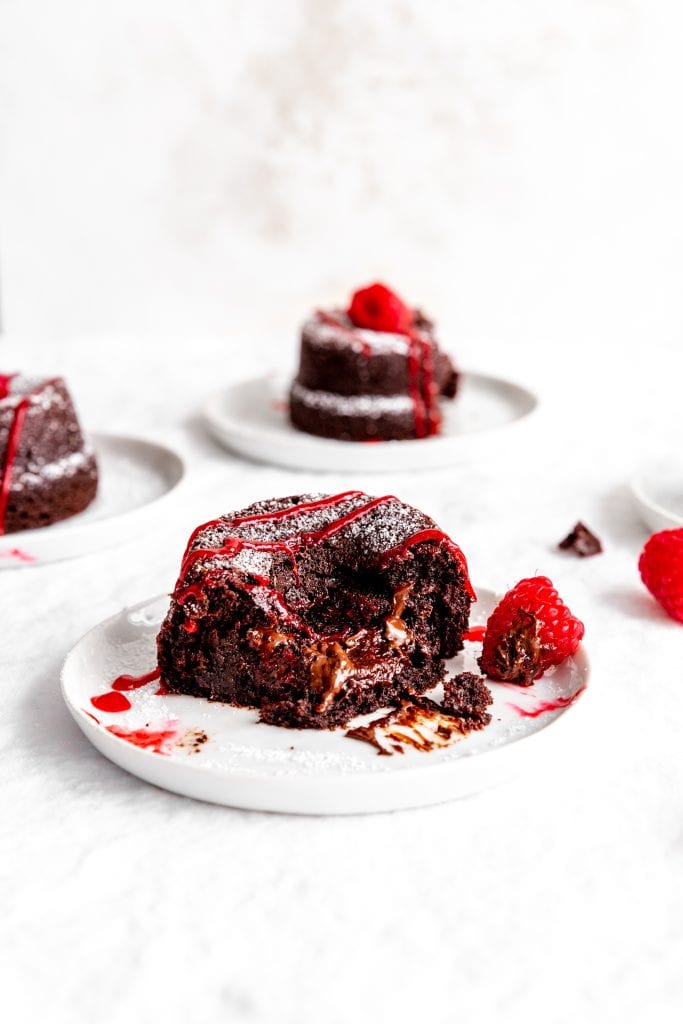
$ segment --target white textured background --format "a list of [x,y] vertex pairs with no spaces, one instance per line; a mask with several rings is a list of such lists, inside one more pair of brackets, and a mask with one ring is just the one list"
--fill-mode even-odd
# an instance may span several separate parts
[[[637,579],[636,558],[645,535],[623,487],[637,462],[681,434],[683,224],[681,7],[674,2],[539,2],[167,1],[0,0],[0,281],[6,338],[0,340],[1,367],[64,371],[89,428],[160,434],[191,453],[194,484],[153,535],[85,560],[0,574],[0,1007],[19,1024],[121,1024],[146,1020],[279,1024],[453,1023],[678,1024],[683,1014],[682,759],[681,631],[647,597]],[[464,547],[477,583],[500,588],[536,570],[550,574],[586,625],[594,676],[575,747],[528,779],[466,801],[415,812],[346,820],[302,819],[234,812],[164,794],[122,773],[88,746],[60,702],[56,676],[65,653],[85,630],[123,606],[169,588],[187,533],[196,522],[264,495],[353,485],[396,492],[433,513]],[[547,415],[530,448],[435,476],[343,479],[259,468],[224,456],[196,427],[197,405],[218,380],[291,359],[298,322],[312,303],[342,298],[355,283],[382,275],[439,319],[446,344],[464,365],[517,377],[543,393]],[[606,555],[580,564],[557,554],[552,546],[580,515],[604,537]]]
[[683,147],[680,128],[682,8],[675,0],[376,0],[249,0],[122,0],[112,5],[84,0],[3,0],[0,4],[0,257],[6,331],[66,333],[96,331],[252,333],[279,331],[321,297],[336,298],[356,282],[380,274],[435,311],[465,337],[587,335],[617,347],[655,333],[680,341],[679,284],[683,270]]

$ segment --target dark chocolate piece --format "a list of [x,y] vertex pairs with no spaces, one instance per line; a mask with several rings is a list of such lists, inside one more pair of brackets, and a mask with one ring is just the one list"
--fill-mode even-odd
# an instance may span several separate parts
[[570,532],[558,545],[559,549],[571,551],[579,557],[588,557],[599,554],[604,550],[598,537],[583,524],[579,520]]
[[496,678],[500,681],[512,682],[529,687],[542,672],[542,648],[539,635],[540,623],[535,615],[522,609],[518,609],[509,632],[500,639],[494,648],[493,655],[496,667]]

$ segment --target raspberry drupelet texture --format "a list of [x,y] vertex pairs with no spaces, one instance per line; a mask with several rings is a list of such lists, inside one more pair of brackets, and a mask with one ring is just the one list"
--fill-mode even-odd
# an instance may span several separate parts
[[639,570],[643,583],[671,618],[683,623],[683,527],[655,533],[645,544],[639,559]]
[[505,595],[496,607],[488,620],[480,664],[482,669],[491,679],[529,685],[549,668],[560,663],[575,652],[584,634],[584,626],[570,611],[562,601],[549,578],[540,576],[522,580]]
[[349,320],[358,327],[387,332],[404,332],[410,328],[414,313],[393,291],[379,282],[357,290],[353,295],[348,311]]

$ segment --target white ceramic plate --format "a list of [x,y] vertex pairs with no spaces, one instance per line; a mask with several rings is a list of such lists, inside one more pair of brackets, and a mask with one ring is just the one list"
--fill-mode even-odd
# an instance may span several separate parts
[[631,482],[631,489],[636,505],[643,520],[653,532],[668,529],[683,527],[683,460],[679,453],[671,453],[668,457],[659,459],[641,470]]
[[176,451],[166,446],[139,438],[95,433],[91,438],[97,454],[99,474],[98,494],[90,506],[79,514],[51,526],[0,536],[0,569],[26,566],[79,556],[130,540],[147,528],[157,514],[160,502],[166,500],[179,484],[185,473],[184,461]]
[[527,424],[538,405],[538,398],[524,387],[506,380],[478,373],[463,373],[457,400],[443,403],[443,431],[440,436],[426,439],[377,443],[348,442],[319,438],[294,429],[288,420],[286,399],[289,380],[273,375],[252,379],[223,388],[208,398],[203,409],[204,422],[218,441],[237,453],[255,460],[296,468],[327,471],[392,471],[429,469],[454,463],[463,457],[473,457],[495,446],[499,448],[503,431],[515,437],[520,427]]
[[[92,744],[113,762],[150,783],[187,796],[236,807],[285,812],[326,814],[383,811],[432,804],[467,795],[510,778],[525,767],[547,771],[547,755],[557,756],[556,742],[562,722],[579,719],[573,700],[587,684],[590,669],[583,649],[529,688],[491,683],[494,694],[493,721],[484,731],[472,733],[446,749],[381,756],[370,745],[347,737],[343,731],[291,730],[258,723],[257,712],[186,696],[157,695],[157,681],[126,693],[132,708],[122,712],[102,712],[90,701],[111,690],[111,682],[121,674],[140,675],[153,669],[156,663],[155,637],[168,605],[168,596],[125,610],[94,628],[70,651],[62,670],[62,692],[71,714]],[[450,663],[451,671],[476,670],[481,644],[467,642],[465,651]],[[480,591],[472,622],[484,622],[497,599],[490,591]],[[113,734],[111,729],[141,733],[127,739]],[[144,749],[132,742],[140,739],[158,749]],[[364,724],[381,713],[355,721]]]

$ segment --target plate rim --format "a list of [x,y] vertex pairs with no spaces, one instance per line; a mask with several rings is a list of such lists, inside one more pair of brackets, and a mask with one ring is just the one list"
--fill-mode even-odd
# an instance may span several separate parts
[[[347,455],[367,449],[361,442],[347,441],[321,437],[291,428],[284,432],[272,427],[260,428],[249,421],[243,422],[223,414],[220,406],[227,396],[246,386],[261,383],[266,387],[270,396],[277,387],[285,387],[290,378],[281,370],[274,370],[225,383],[205,396],[201,406],[201,416],[205,426],[211,434],[222,446],[256,461],[315,470],[316,466],[305,462],[306,455],[319,460],[330,451],[329,445],[338,446],[336,450]],[[512,378],[466,368],[459,371],[463,378],[512,389],[529,403],[529,408],[510,422],[491,426],[462,434],[382,442],[378,451],[424,452],[427,444],[430,452],[444,458],[444,465],[470,448],[497,436],[502,432],[526,427],[541,412],[543,405],[542,397],[529,387]],[[239,446],[240,441],[248,443],[256,440],[271,443],[274,449],[270,456],[257,456]],[[293,435],[298,443],[296,448],[304,452],[300,458],[283,460],[278,457],[278,450],[290,445]],[[391,471],[394,467],[363,465],[363,471],[374,472]],[[430,464],[424,469],[435,468]]]
[[646,466],[641,466],[636,473],[631,476],[629,483],[631,492],[641,515],[645,520],[649,528],[653,529],[647,515],[652,513],[671,524],[669,528],[674,529],[683,527],[683,515],[676,515],[658,502],[649,497],[644,482],[647,472]]
[[[33,541],[41,541],[46,538],[64,539],[65,546],[76,537],[95,534],[111,523],[123,524],[141,514],[158,509],[159,505],[177,495],[178,489],[187,481],[188,473],[187,459],[181,450],[165,441],[161,442],[150,436],[102,431],[90,431],[86,436],[86,441],[91,442],[96,454],[99,441],[140,445],[154,448],[173,460],[177,469],[177,477],[167,490],[141,505],[116,513],[109,514],[100,518],[78,523],[69,522],[70,517],[60,523],[0,536],[0,555],[5,547],[9,550],[13,548],[30,547]],[[59,555],[47,558],[39,557],[24,561],[17,559],[0,560],[0,570],[4,569],[44,565],[50,562],[78,555]],[[59,531],[52,530],[53,525],[60,525]]]
[[[413,763],[401,772],[361,772],[351,775],[324,773],[312,775],[243,775],[199,761],[182,761],[167,759],[149,750],[133,746],[95,722],[85,710],[72,702],[67,691],[67,675],[80,646],[93,634],[107,627],[122,616],[168,596],[159,594],[132,606],[124,606],[112,615],[95,624],[80,637],[67,653],[60,670],[60,694],[70,714],[85,736],[103,756],[131,775],[166,791],[226,807],[280,813],[327,815],[374,813],[432,805],[475,793],[502,783],[506,779],[495,779],[462,792],[401,803],[392,802],[389,806],[333,809],[310,808],[305,810],[282,806],[290,797],[296,803],[296,791],[320,788],[340,790],[335,796],[354,804],[354,790],[369,783],[373,789],[372,797],[381,802],[383,789],[401,779],[421,780],[432,777],[437,785],[446,782],[455,771],[467,775],[469,765],[475,764],[495,769],[498,760],[510,766],[509,780],[516,778],[523,769],[523,762],[538,756],[535,752],[544,744],[555,744],[559,733],[557,728],[548,736],[551,727],[565,721],[561,736],[566,736],[568,711],[570,729],[586,714],[578,709],[585,703],[593,666],[582,642],[573,657],[579,666],[584,687],[579,697],[549,721],[532,732],[502,744],[459,758],[431,763]],[[181,788],[166,785],[134,770],[122,762],[129,760],[149,765],[151,775],[157,775],[152,766],[167,774],[199,780],[205,775],[220,779],[220,786],[227,789],[256,786],[271,787],[278,790],[278,801],[252,802],[235,802],[234,795],[210,796],[188,792],[193,786]],[[498,596],[496,591],[481,586],[479,590]],[[118,751],[122,757],[110,756],[107,747],[113,755]]]

